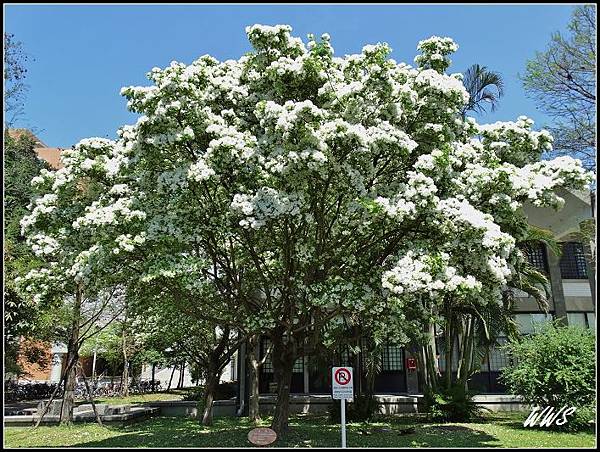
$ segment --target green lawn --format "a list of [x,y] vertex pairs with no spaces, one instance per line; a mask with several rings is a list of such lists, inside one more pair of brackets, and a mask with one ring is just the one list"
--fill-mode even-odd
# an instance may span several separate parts
[[[478,423],[430,424],[422,423],[408,417],[388,417],[379,422],[369,424],[353,423],[348,425],[347,447],[568,447],[595,447],[595,434],[591,432],[572,434],[522,428],[522,422],[526,412],[512,415],[496,415]],[[95,424],[76,425],[71,427],[42,427],[38,429],[10,427],[5,429],[5,447],[64,447],[68,446],[91,447],[235,447],[251,446],[247,440],[247,433],[253,426],[244,418],[217,418],[213,427],[205,428],[193,419],[160,417],[124,427],[100,427]],[[333,425],[323,417],[293,417],[290,422],[291,430],[286,438],[275,443],[279,447],[340,447],[340,425]],[[416,432],[403,435],[398,434],[398,430],[414,425]],[[262,424],[267,426],[269,420],[265,419]]]
[[[94,403],[108,403],[112,405],[128,404],[148,402],[159,401],[173,401],[182,400],[185,394],[182,390],[178,391],[161,392],[153,393],[131,395],[127,397],[99,397],[94,399]],[[89,403],[85,400],[81,400],[80,403]]]

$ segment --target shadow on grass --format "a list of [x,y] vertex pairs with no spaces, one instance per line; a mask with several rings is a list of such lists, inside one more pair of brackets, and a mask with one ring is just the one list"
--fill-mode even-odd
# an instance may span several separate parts
[[418,426],[416,429],[415,438],[411,441],[409,445],[419,447],[438,447],[443,448],[466,447],[501,447],[501,443],[498,438],[478,429],[470,427],[457,425],[429,425],[425,426]]
[[[246,435],[255,426],[245,419],[227,418],[216,419],[212,427],[201,426],[196,419],[188,419],[162,417],[120,428],[110,428],[116,436],[106,439],[83,442],[73,445],[82,447],[251,447]],[[449,425],[417,425],[413,433],[401,434],[401,425],[390,425],[386,428],[372,424],[353,423],[347,426],[347,447],[496,447],[500,445],[498,439],[484,432],[468,427]],[[323,418],[291,418],[290,423],[290,431],[282,438],[277,440],[271,447],[340,447],[340,427]]]
[[217,420],[211,428],[200,425],[197,419],[176,417],[160,417],[122,427],[108,427],[116,436],[100,440],[83,442],[74,445],[80,447],[197,447],[233,447],[247,444],[247,433],[253,427],[246,423]]

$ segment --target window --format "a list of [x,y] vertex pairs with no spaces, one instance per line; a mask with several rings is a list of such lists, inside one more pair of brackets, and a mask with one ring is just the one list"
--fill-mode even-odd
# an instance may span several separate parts
[[304,357],[300,357],[295,361],[292,372],[295,373],[303,373],[304,371]]
[[[262,371],[265,373],[272,373],[274,372],[272,360],[272,350],[271,352],[265,361],[262,367]],[[295,361],[293,369],[293,373],[303,373],[304,367],[304,358],[300,357]],[[262,338],[261,345],[261,351],[260,356],[262,358],[268,349],[271,343],[268,338]]]
[[596,322],[595,313],[586,313],[587,315],[588,328],[596,330]]
[[574,325],[583,327],[587,327],[586,322],[586,317],[585,313],[567,313],[567,320],[569,325]]
[[509,365],[509,358],[508,354],[506,350],[502,348],[507,342],[507,338],[498,338],[498,345],[489,348],[489,359],[490,371],[495,372],[499,371]]
[[548,267],[546,255],[544,245],[540,242],[535,242],[531,241],[521,245],[520,248],[526,256],[530,264],[538,270],[544,273],[548,273]]
[[340,354],[340,365],[343,366],[347,366],[351,367],[352,363],[353,355],[352,356],[348,347],[344,347],[341,351]]
[[529,334],[533,333],[540,328],[541,324],[552,320],[552,316],[548,314],[540,313],[519,313],[515,315],[515,319],[517,324],[519,328],[520,333],[525,334]]
[[401,347],[396,345],[386,345],[383,350],[383,360],[382,364],[383,371],[401,371],[404,369],[403,364],[403,351]]
[[560,261],[560,265],[561,275],[563,279],[587,279],[587,268],[583,245],[577,242],[564,242],[562,249],[563,250]]
[[[272,356],[272,350],[271,352],[265,361],[262,367],[262,371],[265,373],[273,373]],[[263,337],[261,341],[261,347],[260,356],[262,360],[270,346],[270,340]]]
[[586,328],[595,329],[595,313],[591,312],[571,312],[567,314],[567,320],[569,325],[575,325],[580,326]]

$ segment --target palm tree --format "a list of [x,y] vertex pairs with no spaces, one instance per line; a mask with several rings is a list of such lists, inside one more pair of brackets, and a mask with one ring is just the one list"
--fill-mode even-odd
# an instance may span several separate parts
[[487,67],[474,64],[465,71],[463,78],[463,83],[470,96],[469,102],[465,106],[461,112],[463,119],[465,118],[468,111],[473,111],[477,113],[482,113],[486,111],[486,106],[489,105],[492,112],[498,107],[499,98],[503,96],[504,92],[504,83],[501,75],[497,72],[488,70]]

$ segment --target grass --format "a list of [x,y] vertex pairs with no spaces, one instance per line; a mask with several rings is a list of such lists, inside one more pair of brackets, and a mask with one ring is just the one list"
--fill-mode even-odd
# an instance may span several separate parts
[[[373,423],[351,423],[347,425],[347,447],[573,447],[595,447],[595,435],[593,431],[578,433],[563,433],[523,428],[522,423],[526,413],[495,414],[479,422],[446,424],[424,423],[411,416],[389,416]],[[5,427],[5,447],[213,447],[239,447],[250,446],[246,436],[254,426],[245,418],[216,418],[213,427],[203,427],[194,419],[179,417],[159,417],[123,427],[101,427],[96,424],[78,424],[68,427],[39,427],[36,431],[29,427]],[[290,432],[285,438],[274,443],[275,447],[340,447],[340,426],[329,422],[326,417],[298,417],[290,418]],[[399,435],[399,430],[413,425],[416,432],[403,435]],[[261,422],[260,426],[268,426],[270,421],[267,417]]]
[[[170,391],[168,392],[161,392],[131,395],[126,397],[99,397],[94,399],[94,403],[107,403],[112,405],[129,404],[149,402],[160,401],[173,401],[182,400],[185,394],[183,391]],[[82,400],[81,403],[90,403],[86,400]]]

